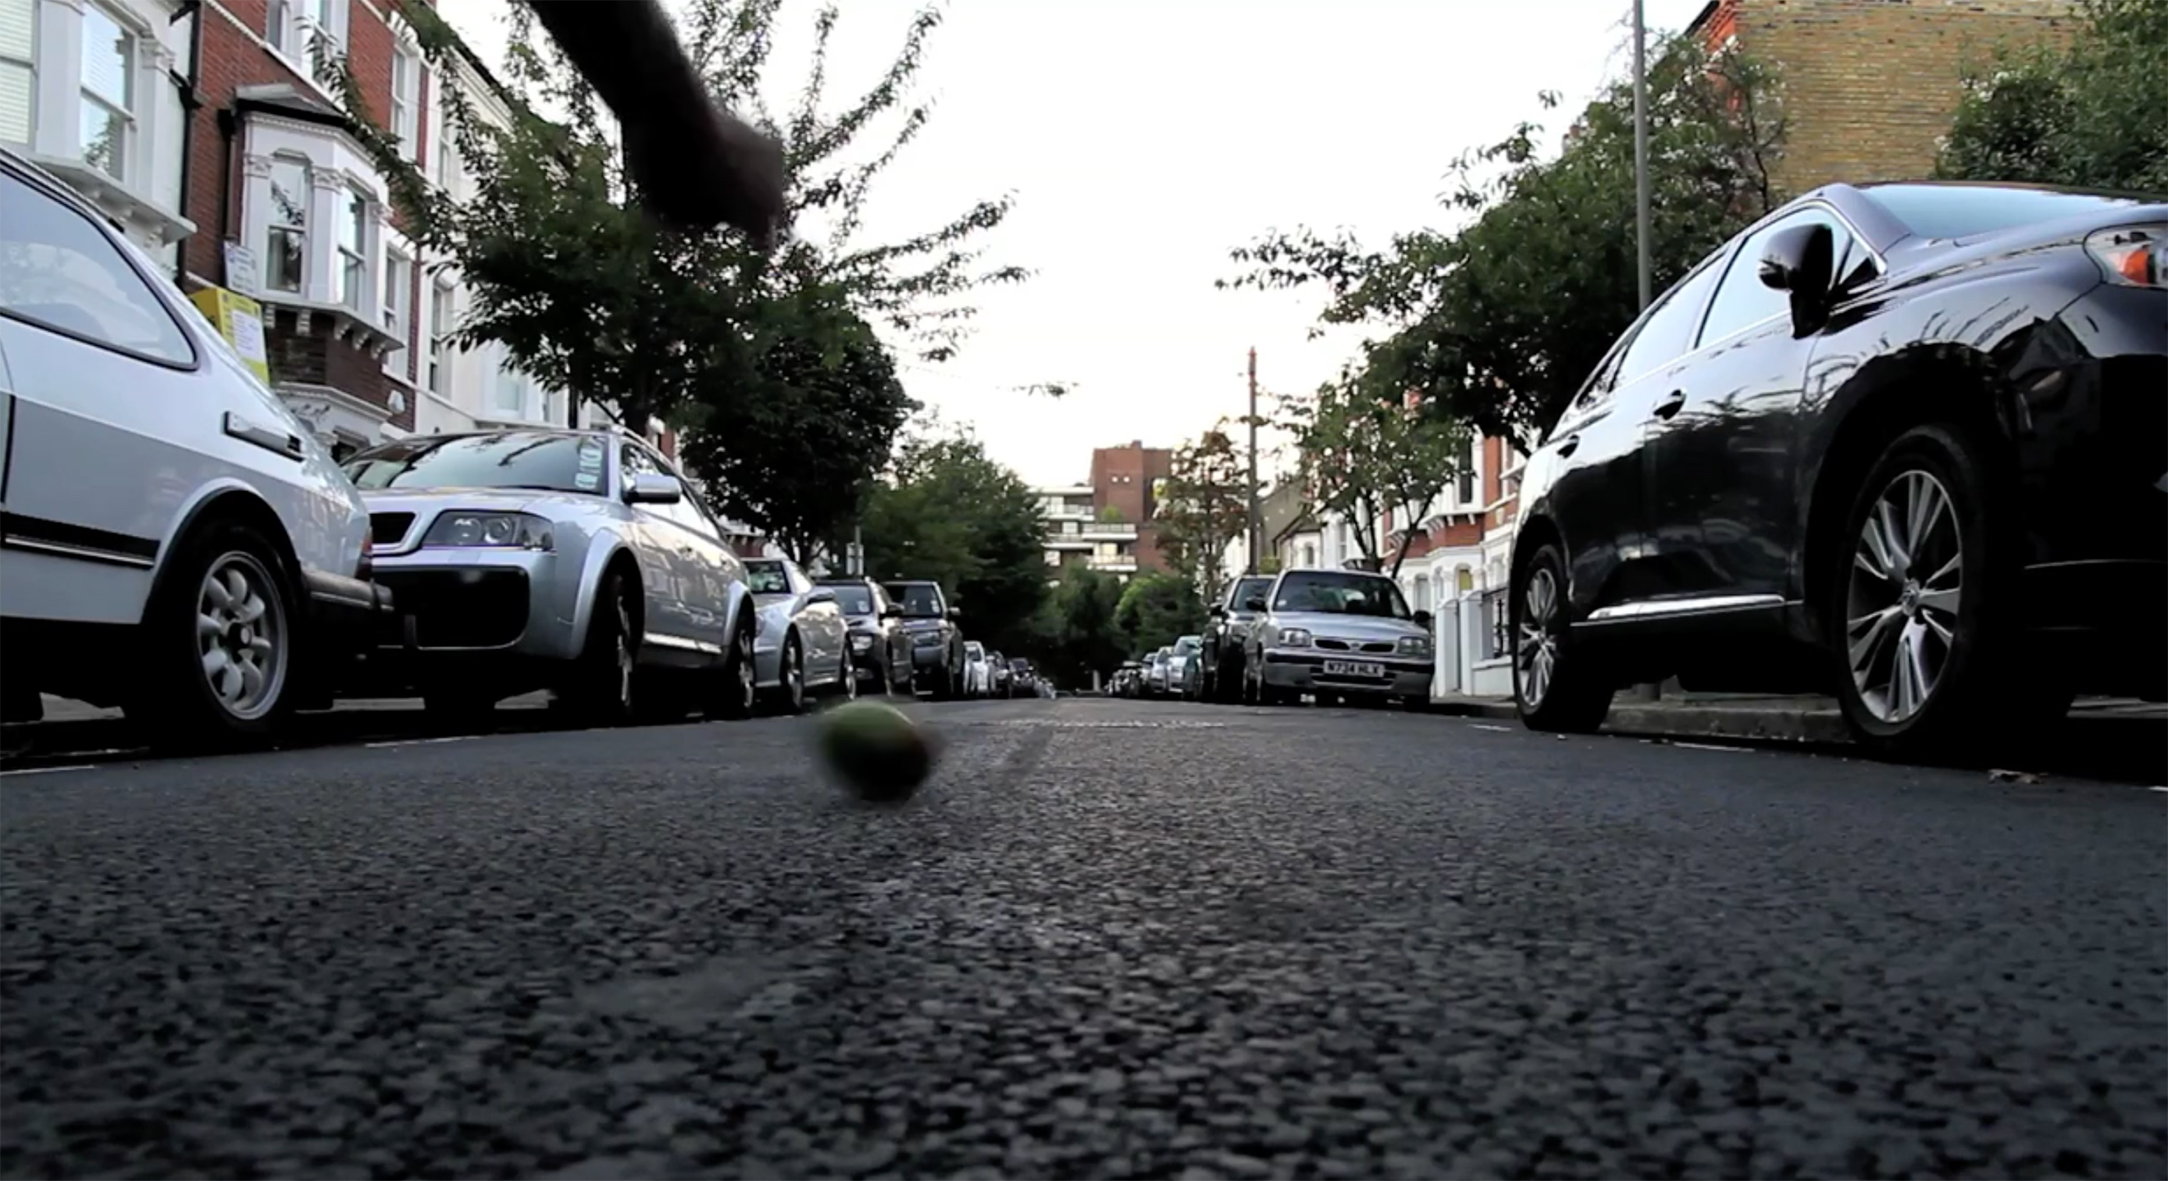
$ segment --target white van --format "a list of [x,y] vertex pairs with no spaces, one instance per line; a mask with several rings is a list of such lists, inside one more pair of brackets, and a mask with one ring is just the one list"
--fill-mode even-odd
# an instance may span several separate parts
[[165,745],[216,745],[268,736],[294,708],[327,703],[341,665],[365,638],[390,597],[369,581],[369,519],[358,492],[320,444],[146,257],[73,192],[18,156],[0,149],[0,696],[7,721],[37,720],[41,691],[121,709]]

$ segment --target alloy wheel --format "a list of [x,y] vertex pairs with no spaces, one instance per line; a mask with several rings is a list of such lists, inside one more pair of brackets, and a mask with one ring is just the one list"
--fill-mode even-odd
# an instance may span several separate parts
[[1941,681],[1954,649],[1962,589],[1963,546],[1958,521],[1947,489],[1933,474],[1918,469],[1901,472],[1878,495],[1863,521],[1848,574],[1846,644],[1854,688],[1867,711],[1884,724],[1899,725],[1916,716],[1928,703]]
[[1516,658],[1520,672],[1519,689],[1523,705],[1532,709],[1540,707],[1549,691],[1557,662],[1557,639],[1553,629],[1559,607],[1558,585],[1552,570],[1540,566],[1531,573],[1523,597],[1523,615],[1520,622]]
[[615,606],[616,621],[615,648],[615,659],[618,676],[617,700],[620,706],[629,706],[632,700],[635,663],[630,636],[632,624],[627,603],[621,596]]
[[197,607],[198,652],[204,680],[221,708],[236,719],[253,720],[272,712],[280,698],[290,658],[284,604],[271,572],[249,552],[231,551],[212,562],[200,586]]
[[757,685],[753,634],[749,628],[740,628],[736,640],[735,676],[737,680],[738,708],[741,712],[749,713],[755,706],[757,694]]

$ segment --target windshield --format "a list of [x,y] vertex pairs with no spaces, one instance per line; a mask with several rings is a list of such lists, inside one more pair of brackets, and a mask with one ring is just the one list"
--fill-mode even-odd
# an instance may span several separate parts
[[938,588],[928,582],[890,587],[890,596],[900,604],[904,616],[915,618],[939,618],[944,614]]
[[2142,202],[2113,196],[1998,186],[1889,184],[1868,187],[1867,194],[1918,235],[1931,239],[1961,239],[2032,224],[2091,214],[2106,214],[2138,207]]
[[1201,646],[1201,636],[1192,635],[1181,637],[1174,648],[1174,655],[1181,656],[1186,656],[1196,652]]
[[979,642],[973,641],[966,643],[966,654],[969,659],[976,660],[983,660],[985,655],[984,650]]
[[839,609],[844,613],[850,615],[870,615],[875,613],[873,598],[870,590],[865,584],[838,584],[830,587],[834,592]]
[[1267,596],[1273,581],[1270,577],[1247,577],[1238,581],[1230,596],[1230,602],[1235,610],[1244,610],[1250,598]]
[[1315,612],[1411,620],[1412,615],[1397,585],[1387,578],[1351,572],[1320,572],[1293,573],[1283,576],[1271,608],[1276,611]]
[[781,560],[752,560],[745,563],[749,590],[756,595],[792,593],[787,572]]
[[601,440],[591,436],[525,431],[511,431],[488,434],[413,438],[386,444],[352,457],[343,468],[360,490],[447,488],[519,488],[600,494],[604,477],[604,448]]

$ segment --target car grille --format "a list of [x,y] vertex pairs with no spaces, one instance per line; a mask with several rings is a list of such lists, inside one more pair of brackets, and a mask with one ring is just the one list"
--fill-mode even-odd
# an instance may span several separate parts
[[378,571],[374,580],[392,590],[399,619],[413,618],[415,643],[422,648],[448,649],[499,648],[516,643],[523,634],[528,618],[530,593],[526,571],[513,569],[468,569],[462,570]]
[[371,513],[370,519],[372,544],[379,546],[394,545],[403,540],[416,515],[409,512]]
[[1389,654],[1396,651],[1396,644],[1389,641],[1364,641],[1360,642],[1335,639],[1317,639],[1314,646],[1321,650]]

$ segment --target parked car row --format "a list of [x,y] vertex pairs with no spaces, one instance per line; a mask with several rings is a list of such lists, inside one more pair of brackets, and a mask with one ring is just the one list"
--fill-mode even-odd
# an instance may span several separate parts
[[437,717],[477,714],[507,696],[550,689],[556,706],[589,723],[752,714],[765,696],[782,710],[802,710],[811,695],[928,690],[941,699],[1010,689],[1017,671],[1004,661],[997,676],[936,583],[812,579],[792,561],[738,556],[720,523],[673,464],[642,439],[604,430],[498,429],[397,439],[338,462],[145,255],[72,191],[12,153],[0,150],[0,580],[0,644],[8,655],[0,718],[36,721],[43,692],[121,708],[157,740],[208,745],[269,736],[294,710],[328,707],[337,696],[419,696]]

